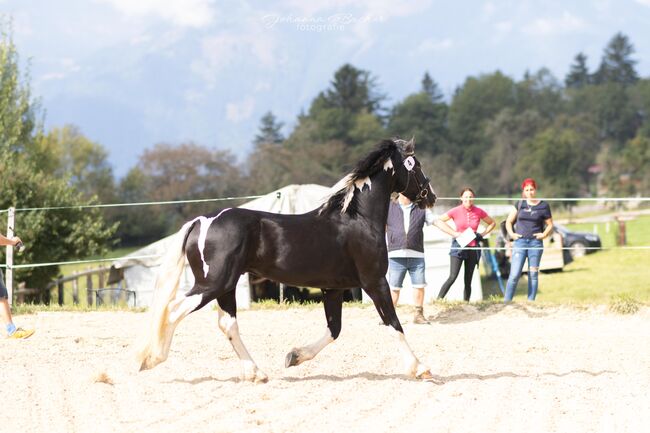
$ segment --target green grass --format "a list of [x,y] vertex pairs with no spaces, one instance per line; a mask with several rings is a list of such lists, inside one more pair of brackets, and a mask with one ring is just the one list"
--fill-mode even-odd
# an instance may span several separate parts
[[[608,304],[615,297],[624,295],[644,303],[650,302],[650,286],[648,279],[650,272],[647,265],[650,260],[650,250],[607,250],[585,256],[566,266],[562,272],[540,274],[538,299],[559,303],[589,303]],[[526,280],[520,285],[522,297],[526,294]]]
[[[563,268],[562,272],[540,273],[537,301],[561,304],[595,304],[610,305],[611,311],[633,310],[636,303],[650,303],[650,270],[648,264],[650,260],[650,249],[628,250],[616,248],[616,235],[618,228],[615,222],[611,222],[608,234],[606,227],[607,223],[569,224],[569,228],[576,231],[593,232],[595,226],[605,249],[578,259]],[[650,246],[650,216],[642,216],[626,222],[627,246]],[[527,296],[527,279],[523,276],[519,283],[514,301],[525,301]],[[500,293],[494,280],[483,278],[484,295],[488,296]]]

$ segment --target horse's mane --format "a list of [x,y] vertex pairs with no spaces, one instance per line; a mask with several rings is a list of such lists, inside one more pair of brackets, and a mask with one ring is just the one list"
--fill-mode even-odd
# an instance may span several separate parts
[[381,170],[385,170],[387,163],[396,152],[399,152],[399,148],[395,141],[391,140],[384,140],[378,144],[376,149],[358,162],[353,170],[336,184],[332,189],[335,191],[323,205],[318,210],[319,215],[327,215],[332,213],[337,210],[342,214],[345,213],[352,217],[358,216],[358,201],[357,197],[354,193],[356,189],[362,190],[368,178]]

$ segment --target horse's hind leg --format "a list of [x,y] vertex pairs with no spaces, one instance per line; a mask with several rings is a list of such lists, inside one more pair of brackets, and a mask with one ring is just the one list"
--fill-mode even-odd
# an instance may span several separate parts
[[150,369],[167,359],[175,329],[182,319],[199,307],[202,301],[202,294],[188,295],[183,294],[178,296],[170,302],[166,308],[166,315],[162,320],[160,327],[159,340],[152,352],[150,356],[143,360],[140,370]]
[[324,336],[310,345],[299,348],[294,348],[286,355],[285,362],[285,367],[298,365],[305,361],[313,359],[322,349],[331,343],[339,336],[341,329],[341,323],[343,295],[343,290],[327,290],[323,289],[323,301],[328,328]]
[[430,379],[432,376],[428,367],[420,362],[411,349],[407,341],[393,305],[388,284],[384,277],[377,286],[364,288],[367,293],[371,298],[380,316],[386,325],[391,325],[395,332],[399,342],[399,348],[405,364],[407,374],[411,377],[422,379]]
[[218,326],[228,339],[241,362],[241,379],[247,381],[258,383],[266,383],[269,377],[259,369],[244,345],[239,334],[238,325],[236,317],[236,299],[234,288],[223,295],[217,297],[218,307]]

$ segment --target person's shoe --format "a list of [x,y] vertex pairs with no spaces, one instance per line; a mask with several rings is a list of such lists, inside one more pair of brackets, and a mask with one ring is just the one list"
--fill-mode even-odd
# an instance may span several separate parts
[[18,328],[7,338],[14,339],[25,339],[29,337],[34,334],[35,330],[27,330],[22,328]]
[[430,322],[424,317],[423,312],[423,308],[421,307],[416,307],[413,323],[418,324],[429,324]]

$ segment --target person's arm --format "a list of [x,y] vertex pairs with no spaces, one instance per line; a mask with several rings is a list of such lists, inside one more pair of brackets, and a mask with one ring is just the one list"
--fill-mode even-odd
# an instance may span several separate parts
[[485,229],[482,233],[479,233],[481,237],[485,237],[487,235],[493,230],[496,225],[496,223],[490,216],[486,215],[482,220],[487,225]]
[[10,239],[1,234],[0,235],[0,246],[5,246],[10,245],[14,246],[20,242],[22,241],[19,237],[15,236],[14,237]]
[[510,237],[514,240],[521,238],[521,235],[514,233],[513,225],[515,221],[517,216],[518,211],[515,207],[510,213],[506,219],[506,229]]
[[443,214],[442,216],[435,221],[434,220],[434,225],[444,232],[455,238],[459,236],[461,234],[450,227],[446,222],[450,220],[451,219],[448,214]]
[[545,230],[541,233],[535,233],[534,235],[536,239],[542,240],[549,236],[553,229],[553,222],[552,218],[549,218],[545,220],[546,227]]

